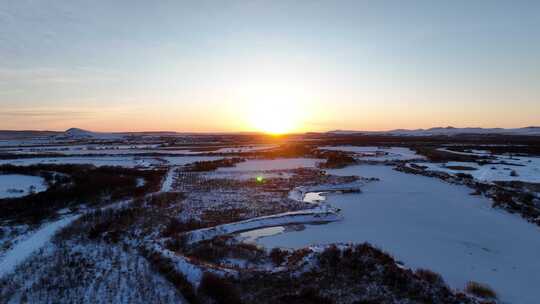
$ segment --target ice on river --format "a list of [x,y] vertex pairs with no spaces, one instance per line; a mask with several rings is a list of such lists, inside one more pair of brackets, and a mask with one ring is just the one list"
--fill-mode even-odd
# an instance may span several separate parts
[[502,300],[511,303],[538,303],[540,292],[538,285],[540,281],[540,229],[517,216],[504,211],[491,208],[491,202],[485,197],[468,195],[472,190],[463,186],[451,185],[435,178],[397,172],[386,166],[353,166],[328,172],[340,175],[360,175],[368,177],[379,177],[381,181],[367,184],[359,194],[327,194],[327,202],[343,211],[344,220],[324,225],[311,225],[302,231],[285,233],[259,239],[260,243],[268,247],[290,247],[297,248],[316,243],[353,242],[369,242],[390,253],[409,267],[431,269],[442,274],[451,287],[462,289],[469,280],[486,283],[496,290]]
[[34,176],[17,174],[5,174],[0,176],[0,199],[6,198],[21,197],[29,194],[30,191],[37,192],[35,193],[45,191],[47,187],[43,178],[38,176]]

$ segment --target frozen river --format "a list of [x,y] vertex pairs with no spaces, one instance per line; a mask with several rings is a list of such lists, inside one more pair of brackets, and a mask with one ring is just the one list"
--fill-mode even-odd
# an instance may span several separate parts
[[467,281],[471,280],[489,284],[505,303],[537,303],[540,296],[540,258],[540,229],[515,215],[491,208],[491,202],[484,197],[468,195],[473,191],[463,186],[450,185],[437,179],[398,172],[387,166],[367,166],[363,165],[328,171],[337,175],[358,175],[368,177],[379,177],[381,181],[368,184],[363,189],[363,193],[353,194],[330,194],[326,200],[334,206],[342,209],[343,221],[322,225],[308,226],[305,230],[288,232],[262,238],[257,241],[268,247],[286,247],[297,248],[316,243],[355,242],[368,242],[388,252],[411,268],[427,268],[440,273],[451,287],[463,289]]
[[29,194],[32,186],[33,192],[41,192],[46,190],[45,180],[41,177],[37,176],[24,175],[18,174],[0,174],[0,199],[7,198],[21,197]]

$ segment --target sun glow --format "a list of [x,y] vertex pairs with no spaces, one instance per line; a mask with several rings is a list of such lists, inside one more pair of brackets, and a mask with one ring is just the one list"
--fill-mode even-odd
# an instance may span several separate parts
[[272,98],[264,98],[250,104],[250,108],[247,115],[248,115],[250,125],[258,131],[276,135],[297,131],[301,126],[302,111],[297,102],[288,98],[278,97],[274,97]]

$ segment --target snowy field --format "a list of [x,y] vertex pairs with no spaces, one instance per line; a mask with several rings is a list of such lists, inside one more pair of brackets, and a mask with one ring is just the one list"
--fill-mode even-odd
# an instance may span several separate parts
[[323,150],[340,151],[348,152],[352,152],[356,154],[355,156],[361,160],[376,161],[388,161],[403,160],[424,159],[423,155],[416,154],[416,152],[408,148],[402,147],[386,147],[364,146],[326,146],[319,149]]
[[46,224],[34,233],[28,238],[18,243],[4,255],[0,261],[0,278],[14,271],[18,265],[24,261],[36,251],[46,245],[57,231],[64,227],[65,227],[79,217],[79,215],[72,215],[51,223]]
[[198,161],[204,161],[221,159],[222,157],[189,156],[150,157],[122,156],[103,156],[101,157],[60,157],[38,158],[10,159],[4,160],[0,160],[0,165],[8,164],[22,166],[26,166],[40,164],[89,164],[97,166],[119,166],[128,168],[143,167],[149,167],[167,165],[172,165],[179,166],[184,165]]
[[[466,187],[447,184],[437,179],[398,172],[387,166],[354,166],[330,171],[333,175],[358,175],[366,177],[379,177],[381,181],[367,184],[360,194],[327,195],[327,202],[340,209],[345,220],[324,225],[308,225],[306,230],[284,233],[259,239],[259,243],[269,247],[286,247],[299,248],[311,244],[341,242],[370,242],[395,256],[397,260],[403,261],[407,267],[431,269],[440,273],[451,287],[463,289],[467,281],[471,280],[486,283],[494,288],[504,302],[526,304],[539,303],[540,261],[537,256],[540,251],[540,229],[515,215],[491,208],[491,202],[485,197],[468,195],[472,191]],[[269,235],[283,231],[279,229],[266,230],[260,235]],[[246,237],[260,236],[255,231]]]
[[34,192],[40,192],[44,191],[48,188],[45,184],[44,179],[38,176],[23,175],[17,174],[7,174],[3,175],[0,175],[0,199],[6,198],[21,197],[29,194],[31,187]]
[[[540,183],[540,157],[530,157],[503,155],[494,155],[482,150],[473,150],[465,152],[454,151],[441,148],[437,150],[461,155],[490,156],[489,161],[493,163],[482,165],[472,162],[458,162],[436,163],[418,163],[415,165],[426,166],[427,170],[443,172],[451,174],[462,173],[466,173],[471,175],[477,180],[486,182],[499,181],[520,181],[534,183]],[[458,167],[467,167],[474,168],[474,170],[462,170]]]
[[257,178],[267,179],[274,178],[291,178],[293,174],[280,171],[253,171],[249,172],[235,171],[222,171],[220,172],[210,172],[205,174],[205,177],[209,179],[229,179],[238,180],[242,181],[253,180]]
[[[540,159],[533,159],[530,163],[525,162],[523,166],[517,166],[502,164],[496,164],[478,165],[477,163],[465,162],[448,162],[443,164],[437,163],[418,163],[415,165],[426,166],[428,171],[437,171],[451,174],[462,173],[470,174],[477,180],[486,182],[499,181],[520,181],[534,183],[540,183]],[[474,170],[460,170],[455,168],[462,167],[468,167],[476,169]]]
[[443,152],[451,153],[460,155],[464,155],[483,156],[489,156],[493,155],[489,152],[491,151],[483,150],[475,150],[461,151],[457,151],[451,150],[447,148],[439,148],[436,150]]
[[8,147],[0,148],[0,152],[8,152],[18,154],[50,153],[58,153],[71,155],[84,154],[93,154],[138,153],[146,153],[146,151],[154,151],[161,146],[157,144],[111,145],[79,145],[73,144],[71,145],[49,145],[37,146],[37,145],[13,147]]
[[218,147],[214,150],[202,151],[197,151],[197,149],[208,147],[203,146],[189,146],[174,148],[169,148],[163,147],[159,144],[135,144],[133,145],[60,145],[40,146],[18,147],[10,147],[4,148],[0,147],[0,152],[4,152],[18,154],[27,154],[50,153],[69,155],[86,155],[90,154],[94,155],[137,154],[148,154],[152,153],[159,154],[180,154],[193,155],[211,153],[241,153],[268,150],[277,147],[277,145],[256,145],[225,147]]
[[260,151],[269,150],[277,147],[277,145],[254,145],[252,146],[243,146],[233,147],[221,148],[217,150],[210,152],[219,153],[240,153],[249,152]]
[[220,172],[243,171],[257,171],[280,170],[284,170],[302,168],[316,167],[318,163],[323,161],[319,159],[307,158],[281,158],[283,159],[259,160],[250,160],[243,162],[239,163],[234,167],[220,168],[216,171]]
[[168,156],[166,157],[160,157],[160,159],[162,159],[166,161],[169,165],[177,166],[181,166],[189,164],[194,162],[205,161],[210,161],[222,159],[225,157],[209,156],[183,156],[176,157],[172,156]]
[[40,164],[91,164],[97,166],[119,166],[131,168],[138,167],[147,167],[161,164],[154,158],[147,158],[129,157],[62,157],[40,158],[13,159],[7,160],[0,160],[0,165],[7,164],[22,166],[26,166]]

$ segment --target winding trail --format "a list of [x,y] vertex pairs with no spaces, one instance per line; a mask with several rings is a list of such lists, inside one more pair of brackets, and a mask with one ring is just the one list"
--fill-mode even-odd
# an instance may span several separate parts
[[28,238],[16,244],[12,249],[8,251],[0,262],[0,278],[14,271],[17,266],[25,260],[33,253],[46,245],[57,231],[64,227],[65,227],[81,216],[80,214],[65,217],[57,221],[45,225]]

